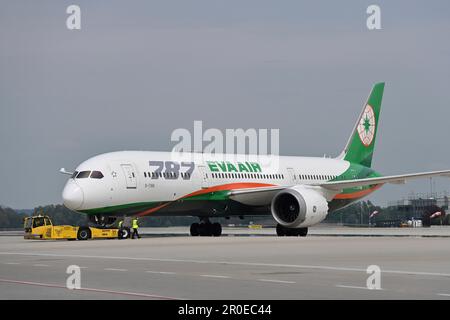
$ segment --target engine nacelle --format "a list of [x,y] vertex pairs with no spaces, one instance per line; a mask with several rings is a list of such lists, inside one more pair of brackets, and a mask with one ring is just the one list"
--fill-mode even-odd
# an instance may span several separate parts
[[306,188],[301,186],[297,186],[283,190],[276,194],[272,200],[271,207],[271,211],[274,218],[279,224],[285,227],[292,228],[307,227],[318,223],[325,219],[328,213],[328,202],[320,193],[310,188]]

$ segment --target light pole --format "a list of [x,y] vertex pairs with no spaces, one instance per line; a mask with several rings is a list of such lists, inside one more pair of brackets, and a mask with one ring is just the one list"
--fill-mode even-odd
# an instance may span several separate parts
[[363,203],[361,200],[360,205],[360,226],[364,225],[363,224],[362,221],[362,213]]

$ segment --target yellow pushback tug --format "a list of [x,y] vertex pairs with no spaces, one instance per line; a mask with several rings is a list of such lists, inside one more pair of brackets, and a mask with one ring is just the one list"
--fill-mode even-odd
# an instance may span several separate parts
[[118,233],[119,229],[115,228],[108,228],[106,229],[83,226],[84,227],[66,225],[54,226],[49,216],[40,215],[37,215],[24,218],[24,232],[25,230],[24,238],[27,239],[68,240],[108,239],[118,238]]

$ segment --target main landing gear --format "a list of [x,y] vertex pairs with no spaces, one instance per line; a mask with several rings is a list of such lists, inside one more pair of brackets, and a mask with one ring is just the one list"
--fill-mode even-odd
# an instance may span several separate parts
[[190,231],[191,236],[214,236],[216,237],[221,236],[222,232],[222,227],[220,223],[211,223],[208,218],[200,218],[200,223],[195,223],[191,224]]
[[277,235],[280,236],[297,236],[304,237],[306,236],[308,232],[308,228],[288,228],[283,226],[279,224],[277,224],[276,229]]

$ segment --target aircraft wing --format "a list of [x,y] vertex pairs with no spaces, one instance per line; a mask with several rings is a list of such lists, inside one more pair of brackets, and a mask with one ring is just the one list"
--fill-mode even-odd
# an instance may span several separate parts
[[323,187],[327,189],[334,190],[338,191],[347,188],[361,186],[373,185],[389,183],[396,184],[403,184],[412,179],[422,178],[426,178],[438,176],[443,176],[450,177],[450,170],[444,170],[440,171],[436,171],[416,173],[408,174],[379,177],[350,180],[336,181],[325,182],[317,184],[312,184]]
[[[408,180],[431,177],[440,176],[450,177],[450,170],[445,170],[441,171],[435,171],[398,175],[370,178],[350,180],[334,181],[311,184],[303,184],[306,186],[318,186],[338,193],[342,191],[342,189],[354,187],[389,183],[396,184],[404,184]],[[285,185],[287,186],[276,186],[252,188],[241,189],[235,190],[231,190],[229,194],[230,199],[249,205],[270,205],[272,199],[278,192],[291,186]]]
[[284,189],[291,187],[289,186],[272,186],[268,187],[248,188],[243,189],[231,190],[229,194],[229,198],[231,199],[247,205],[252,205],[257,206],[270,205],[273,197],[280,191]]

